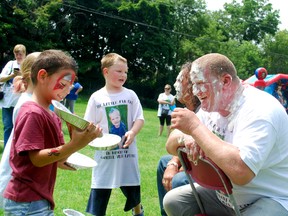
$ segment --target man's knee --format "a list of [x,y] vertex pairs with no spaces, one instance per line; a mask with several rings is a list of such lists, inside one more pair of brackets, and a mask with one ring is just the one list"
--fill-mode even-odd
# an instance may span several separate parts
[[173,205],[175,202],[175,197],[172,195],[171,194],[169,191],[164,197],[163,202],[163,207],[166,213],[171,212],[170,210],[173,209]]

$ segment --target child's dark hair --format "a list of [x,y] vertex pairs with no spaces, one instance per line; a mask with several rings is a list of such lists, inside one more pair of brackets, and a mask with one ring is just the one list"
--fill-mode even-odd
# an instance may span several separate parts
[[39,70],[44,69],[46,70],[49,76],[50,76],[55,73],[62,69],[70,69],[76,72],[77,74],[78,66],[75,60],[68,54],[63,51],[59,50],[55,50],[51,49],[52,50],[46,50],[41,53],[36,60],[32,66],[31,71],[31,79],[33,83],[33,84],[37,84],[37,77]]

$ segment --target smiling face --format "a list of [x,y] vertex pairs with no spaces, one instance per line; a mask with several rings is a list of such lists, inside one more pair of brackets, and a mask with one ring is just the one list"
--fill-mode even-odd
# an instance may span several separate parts
[[70,91],[70,90],[75,78],[75,73],[73,70],[69,69],[62,69],[55,73],[49,76],[45,69],[41,69],[38,74],[38,81],[36,86],[35,87],[35,94],[39,95],[38,98],[42,98],[43,99],[39,99],[45,103],[51,104],[50,103],[52,99],[59,101],[63,100]]
[[26,56],[26,54],[24,52],[20,51],[16,53],[14,53],[14,55],[16,60],[18,64],[21,64],[25,58]]
[[176,95],[175,96],[178,101],[183,104],[187,104],[190,100],[191,102],[192,93],[191,91],[192,85],[190,81],[189,73],[189,69],[186,67],[182,69],[178,75],[174,84],[174,87],[176,91]]
[[116,110],[112,110],[114,111],[109,114],[109,115],[111,123],[117,128],[119,128],[121,120],[121,116],[119,111],[115,109]]
[[[75,72],[67,70],[63,70],[62,72],[61,70],[61,75],[59,75],[56,81],[56,83],[54,83],[53,91],[55,92],[57,97],[54,99],[58,100],[62,100],[69,94],[75,78]],[[57,74],[54,74],[51,76],[55,75],[55,78]]]
[[192,67],[190,72],[190,76],[193,86],[193,94],[197,96],[199,99],[201,103],[201,108],[206,111],[210,112],[214,112],[219,110],[220,108],[221,110],[221,103],[222,103],[221,99],[222,85],[219,79],[218,79],[211,73],[209,73],[209,69],[200,66],[199,62],[195,61],[194,63],[193,61]]

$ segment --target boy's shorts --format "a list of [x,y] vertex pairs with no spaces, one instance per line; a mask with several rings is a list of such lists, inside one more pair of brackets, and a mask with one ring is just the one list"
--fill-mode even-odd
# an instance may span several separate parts
[[[93,189],[92,187],[90,194],[89,200],[87,205],[86,212],[90,213],[90,214],[99,216],[103,216],[105,215],[112,189]],[[139,204],[140,204],[141,201],[140,186],[122,186],[120,188],[123,194],[125,195],[126,199],[125,208],[124,206],[124,211],[128,211],[130,210]]]
[[7,216],[26,215],[41,216],[45,215],[46,216],[54,216],[53,210],[51,210],[50,204],[47,200],[43,200],[28,202],[16,202],[9,199],[5,199],[4,197],[4,214]]

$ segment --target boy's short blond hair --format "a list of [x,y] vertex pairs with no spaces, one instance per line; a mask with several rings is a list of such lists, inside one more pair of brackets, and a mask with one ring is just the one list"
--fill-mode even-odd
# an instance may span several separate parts
[[103,71],[104,68],[107,68],[113,65],[118,61],[121,61],[127,64],[127,59],[116,53],[108,53],[108,54],[104,56],[101,60],[101,70]]
[[18,53],[22,53],[26,55],[26,47],[22,44],[19,44],[15,45],[15,46],[13,50],[14,55],[15,54]]

